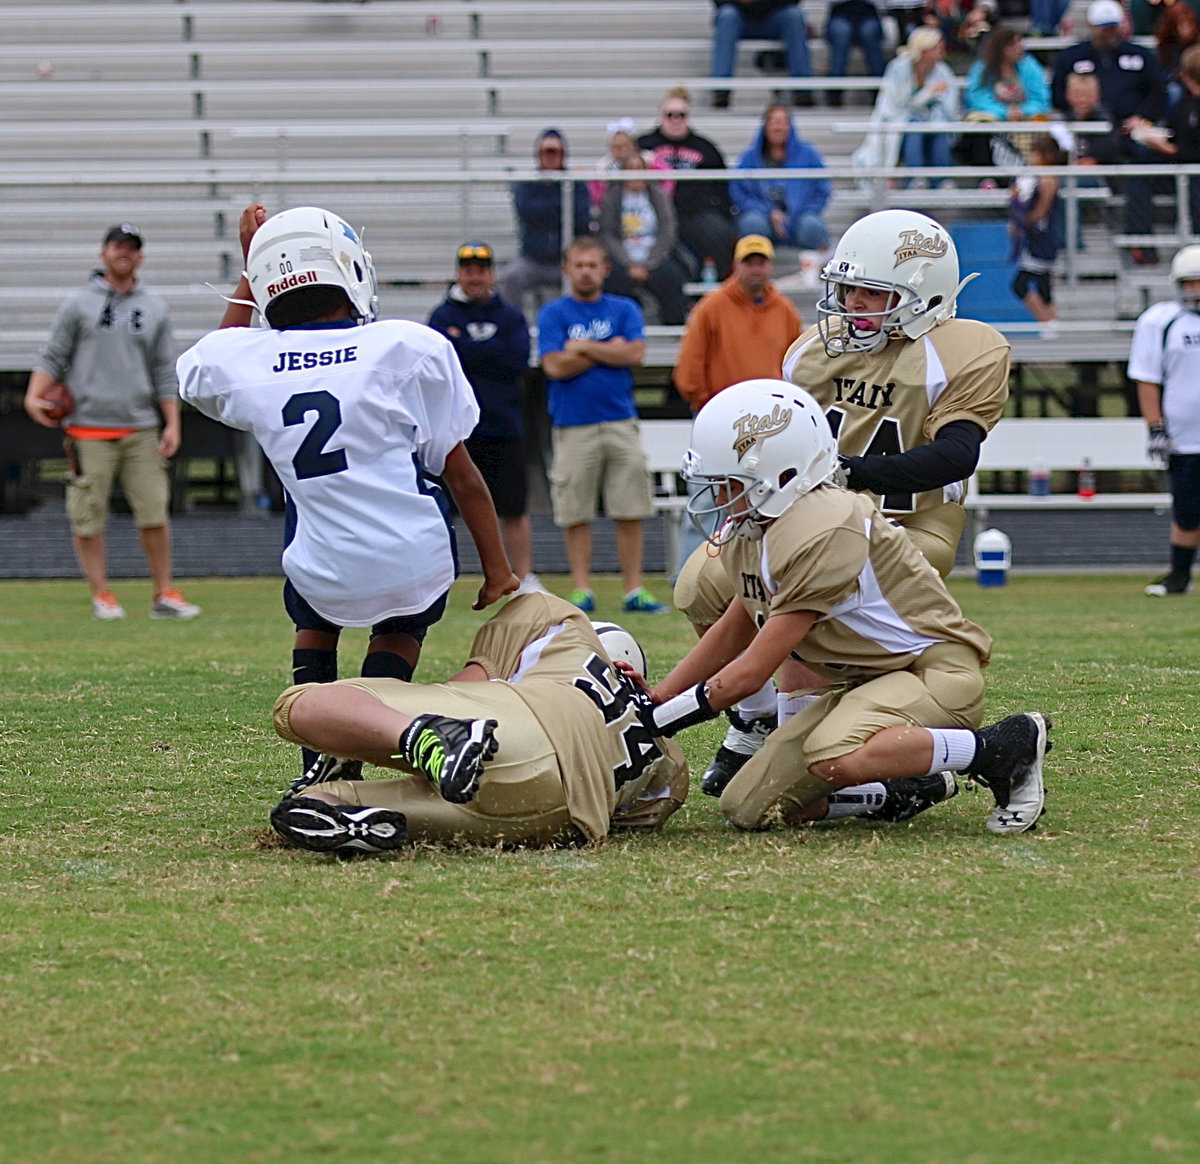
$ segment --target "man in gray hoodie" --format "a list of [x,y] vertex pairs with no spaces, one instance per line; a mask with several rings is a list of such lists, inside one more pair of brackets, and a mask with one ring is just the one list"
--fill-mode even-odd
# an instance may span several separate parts
[[[94,617],[104,620],[122,619],[126,613],[107,585],[105,533],[111,487],[118,474],[131,508],[154,585],[151,618],[191,619],[201,610],[185,600],[172,581],[170,531],[168,520],[169,486],[166,461],[178,451],[181,435],[174,338],[166,303],[141,287],[136,276],[143,260],[142,239],[136,228],[125,222],[108,230],[100,254],[102,265],[86,286],[62,304],[30,376],[24,407],[34,421],[44,426],[65,428],[68,465],[67,508],[77,559],[91,590]],[[56,408],[54,388],[66,383],[74,406],[64,419]]]

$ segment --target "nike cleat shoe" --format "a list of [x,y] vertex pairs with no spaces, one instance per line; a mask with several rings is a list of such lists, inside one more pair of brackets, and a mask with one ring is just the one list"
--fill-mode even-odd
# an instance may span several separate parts
[[278,834],[295,846],[317,852],[355,851],[375,853],[397,850],[407,845],[406,822],[403,814],[382,807],[329,804],[316,799],[288,797],[281,801],[271,813],[270,823]]
[[578,588],[571,591],[566,600],[585,613],[595,612],[596,607],[596,599],[594,593],[589,589]]
[[1039,712],[1010,716],[996,724],[978,731],[979,746],[977,754],[967,771],[969,777],[992,791],[996,806],[987,820],[987,831],[998,834],[1022,833],[1034,828],[1044,808],[1045,790],[1043,779],[1044,757],[1051,747],[1047,734],[1052,722]]
[[623,612],[660,614],[669,612],[671,608],[665,604],[661,603],[645,588],[640,588],[625,597],[622,606]]
[[105,591],[99,595],[92,598],[93,618],[103,621],[111,621],[126,618],[126,612],[114,594],[110,591]]
[[932,775],[885,781],[886,796],[883,805],[877,810],[864,814],[867,819],[895,822],[905,822],[937,804],[953,798],[960,789],[953,773],[936,773]]
[[430,715],[424,715],[415,719],[401,737],[399,757],[427,776],[439,789],[443,799],[453,803],[465,803],[473,799],[477,791],[485,762],[495,755],[499,745],[494,734],[497,724],[496,720],[460,719]]

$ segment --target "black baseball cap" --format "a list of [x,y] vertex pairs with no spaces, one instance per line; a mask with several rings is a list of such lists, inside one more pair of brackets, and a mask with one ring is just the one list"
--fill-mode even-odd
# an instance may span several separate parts
[[466,263],[475,262],[490,266],[494,261],[494,253],[490,246],[481,242],[466,242],[457,249],[456,256],[458,266]]
[[129,241],[133,243],[137,249],[141,249],[143,244],[142,236],[136,227],[127,222],[112,226],[105,235],[103,246],[111,243]]

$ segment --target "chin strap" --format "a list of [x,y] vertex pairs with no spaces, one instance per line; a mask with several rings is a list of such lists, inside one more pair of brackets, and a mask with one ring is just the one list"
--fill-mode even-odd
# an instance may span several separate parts
[[205,282],[205,286],[216,293],[225,303],[247,306],[257,311],[258,307],[257,303],[236,298],[227,295],[210,283]]

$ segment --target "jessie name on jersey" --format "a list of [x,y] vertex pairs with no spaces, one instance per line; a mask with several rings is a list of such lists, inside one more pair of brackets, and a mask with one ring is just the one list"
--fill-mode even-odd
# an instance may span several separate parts
[[278,359],[271,371],[275,373],[308,370],[320,367],[329,367],[358,361],[358,345],[352,345],[332,351],[311,352],[287,351],[279,353]]

